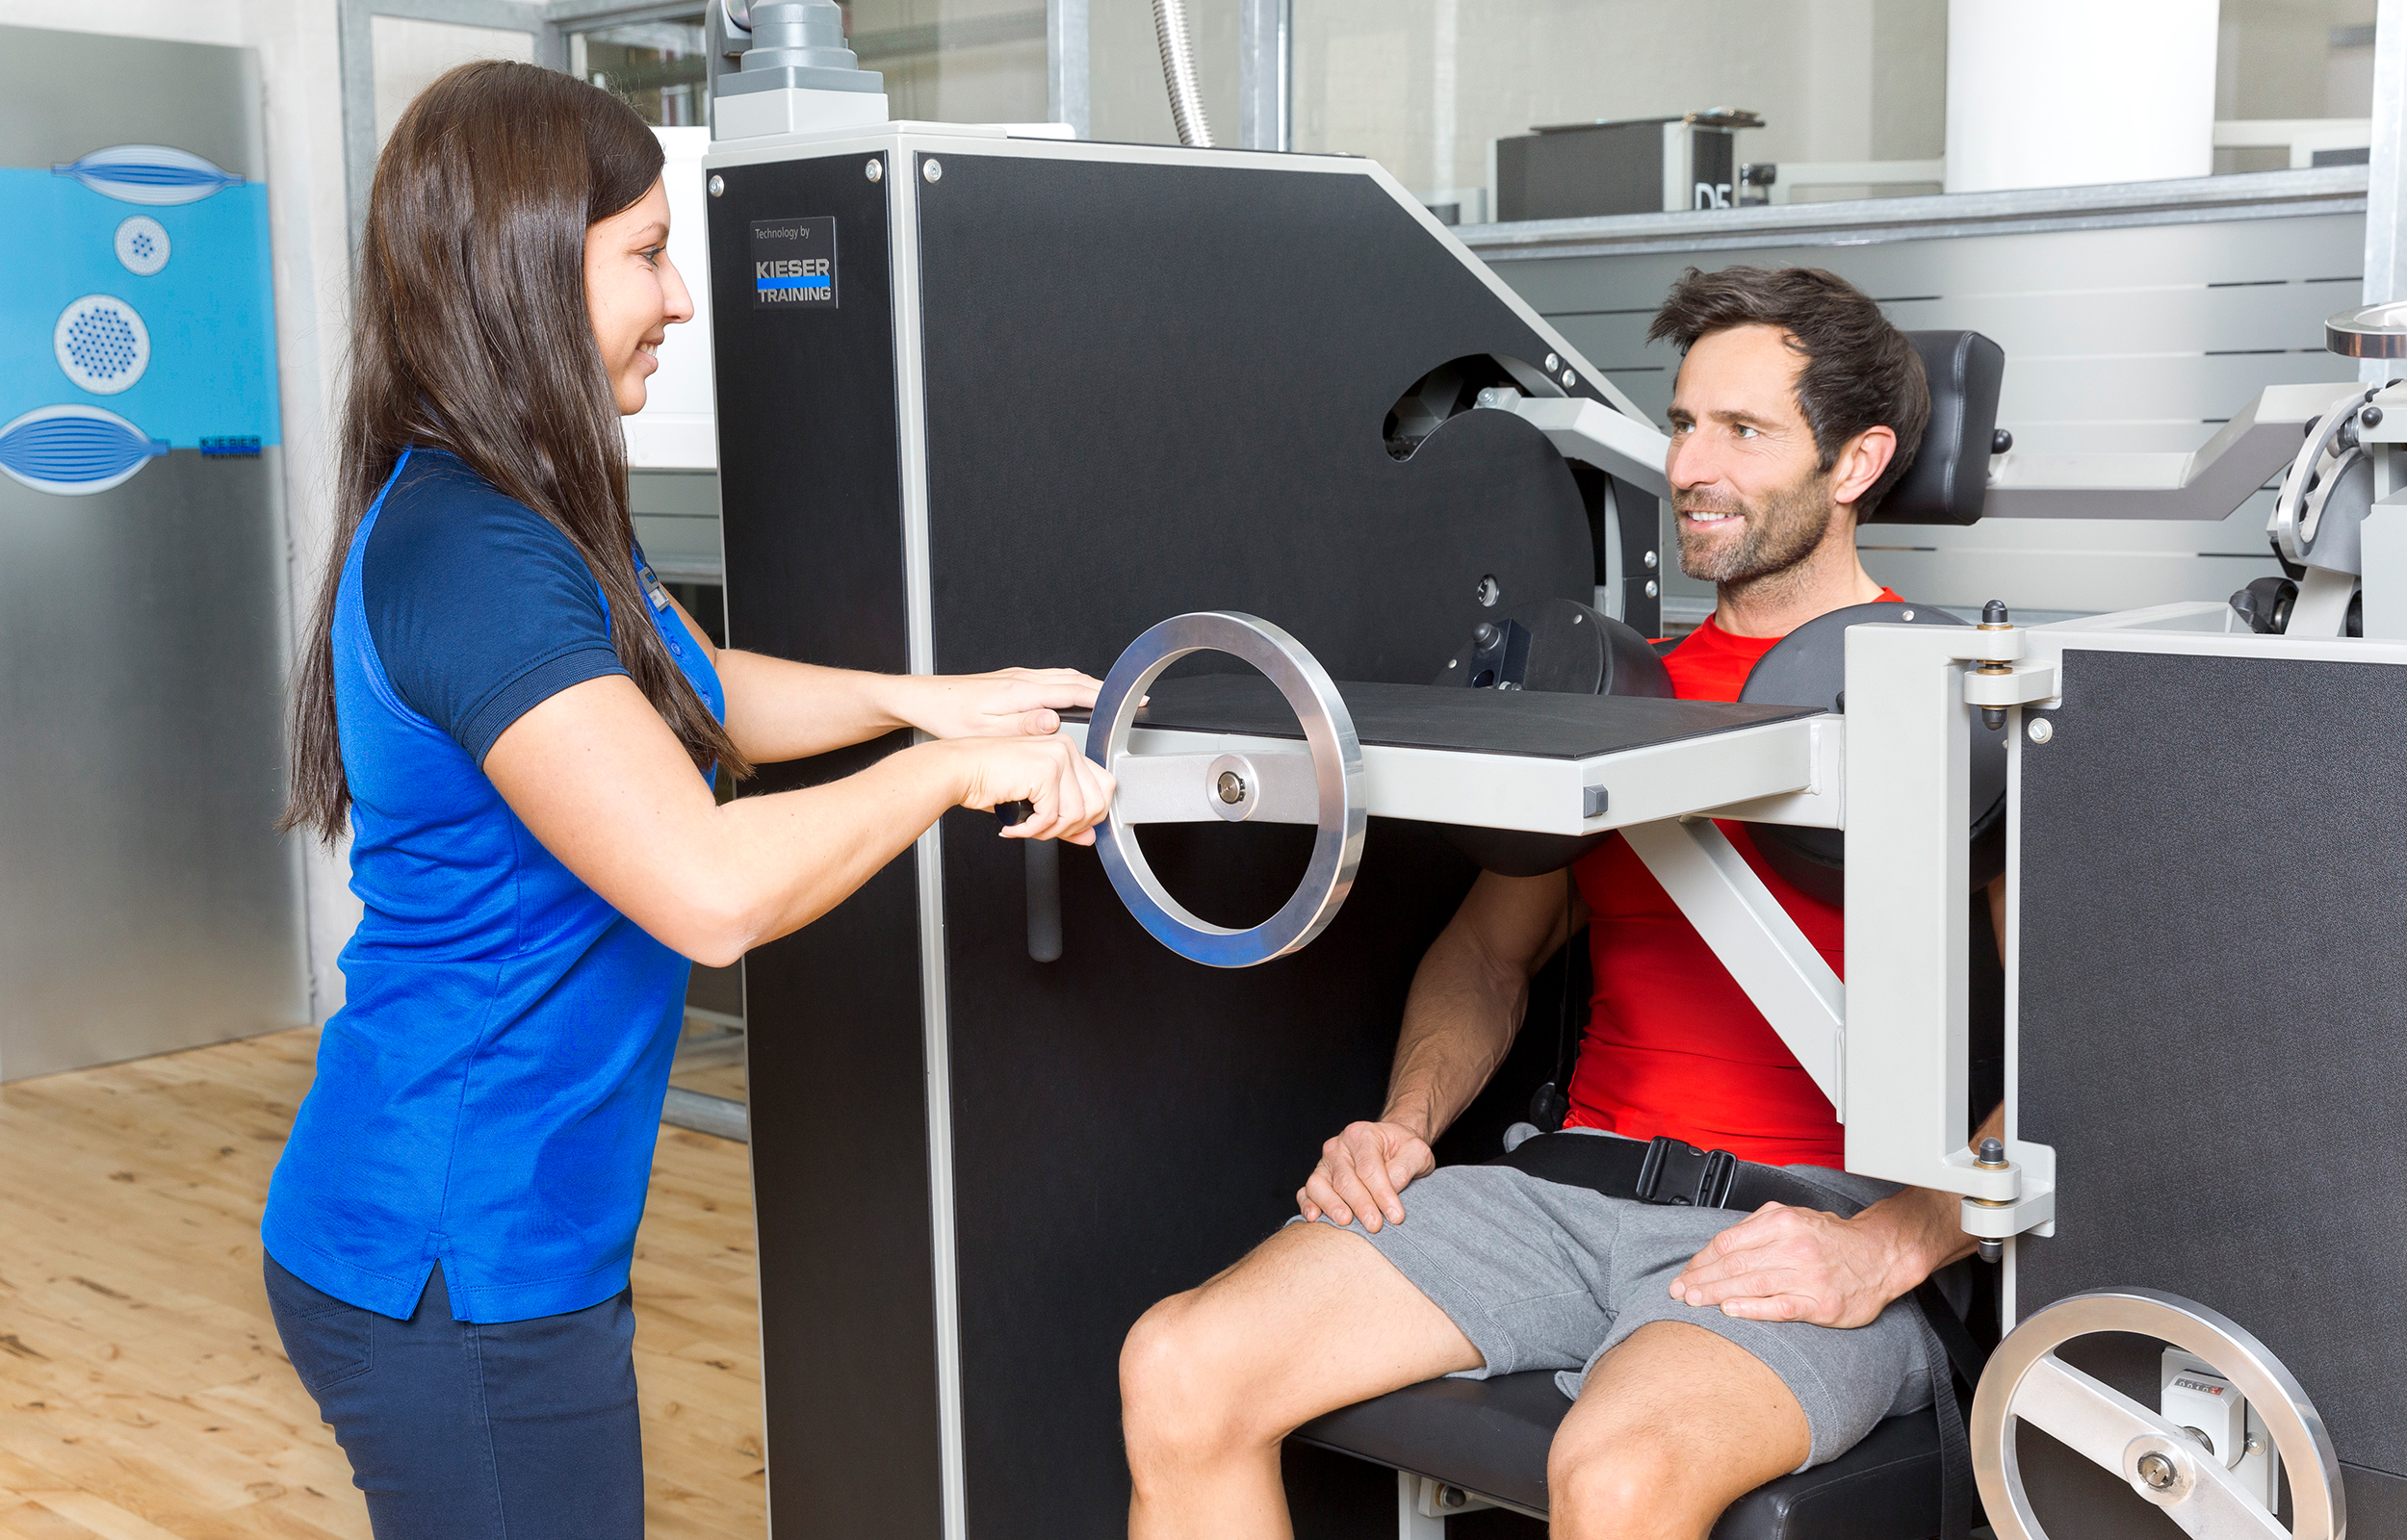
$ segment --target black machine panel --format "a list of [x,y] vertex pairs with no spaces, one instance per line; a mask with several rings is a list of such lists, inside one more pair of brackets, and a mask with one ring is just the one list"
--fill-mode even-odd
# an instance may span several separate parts
[[[758,1205],[769,1479],[783,1511],[841,1513],[844,1535],[922,1538],[942,1531],[917,873],[905,858],[815,925],[749,955],[745,967],[752,1161]],[[728,168],[725,196],[709,200],[730,641],[738,647],[832,665],[897,672],[907,668],[887,196],[850,158]],[[836,306],[779,312],[756,304],[750,225],[831,218],[839,246]],[[746,791],[769,791],[838,779],[898,746],[895,737],[798,764],[766,767]]]
[[920,185],[932,566],[940,672],[977,670],[1041,658],[1101,673],[1142,630],[1177,612],[1224,607],[1259,615],[1292,632],[1336,679],[1422,684],[1488,612],[1479,591],[1490,577],[1506,607],[1551,596],[1592,603],[1594,566],[1585,506],[1569,469],[1540,432],[1507,413],[1471,410],[1448,419],[1402,462],[1389,456],[1382,426],[1399,396],[1441,363],[1482,353],[1541,366],[1549,345],[1369,176],[945,154],[941,182]]
[[[920,182],[935,659],[942,672],[1069,663],[1100,675],[1139,632],[1183,610],[1233,607],[1281,625],[1340,679],[1422,685],[1483,615],[1482,579],[1504,603],[1592,597],[1595,562],[1586,501],[1570,471],[1538,432],[1507,414],[1470,410],[1447,419],[1399,461],[1383,427],[1399,396],[1441,363],[1482,353],[1541,365],[1548,346],[1367,175],[945,154],[941,182]],[[1115,1360],[1122,1336],[1146,1306],[1222,1269],[1283,1220],[1324,1138],[1378,1111],[1411,971],[1467,886],[1472,869],[1431,829],[1375,822],[1359,880],[1333,929],[1295,957],[1224,973],[1176,958],[1137,927],[1087,851],[1062,856],[1063,959],[1044,965],[1027,958],[1020,855],[982,814],[945,821],[945,910],[970,1529],[981,1537],[1105,1534],[1126,1524]],[[1266,918],[1292,889],[1310,831],[1197,826],[1149,830],[1147,853],[1171,891],[1225,924]],[[1299,1491],[1299,1524],[1311,1535],[1320,1498]]]
[[[2397,748],[2407,737],[2407,669],[2370,664],[2071,651],[2050,742],[2024,745],[2021,820],[2020,1133],[2058,1151],[2058,1237],[2020,1242],[2016,1306],[2023,1316],[2081,1289],[2146,1284],[2196,1299],[2240,1322],[2287,1363],[2320,1409],[2350,1476],[2352,1533],[2407,1534],[2407,1424],[2397,1388],[2407,1380],[2407,1273],[2399,1266],[2390,1156],[2407,1142],[2406,951],[2395,940],[2407,919],[2407,786]],[[2034,1499],[2053,1482],[2105,1489],[2050,1441],[2026,1433]],[[2095,1371],[2155,1405],[2154,1353],[2108,1354]],[[2055,1535],[2092,1534],[2075,1514],[2041,1510]],[[2108,1507],[2136,1535],[2148,1514],[2126,1497]]]
[[[1670,699],[1348,682],[1338,686],[1361,744],[1569,759],[1582,758],[1818,714],[1819,707],[1692,701]],[[1167,680],[1154,685],[1136,721],[1147,728],[1302,739],[1302,730],[1275,685],[1256,674]]]

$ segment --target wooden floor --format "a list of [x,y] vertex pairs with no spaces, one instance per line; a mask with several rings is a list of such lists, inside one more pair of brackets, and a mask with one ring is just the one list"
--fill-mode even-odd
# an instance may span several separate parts
[[[343,1457],[282,1354],[262,1288],[258,1222],[270,1173],[310,1076],[317,1034],[302,1031],[0,1087],[0,1540],[369,1539],[365,1510]],[[634,1272],[650,1536],[752,1537],[765,1532],[760,1422],[757,1291],[746,1147],[698,1134],[663,1128]]]

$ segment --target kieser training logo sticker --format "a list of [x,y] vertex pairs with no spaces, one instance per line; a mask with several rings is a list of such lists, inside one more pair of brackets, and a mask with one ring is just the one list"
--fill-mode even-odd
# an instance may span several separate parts
[[756,289],[756,307],[833,309],[838,307],[836,221],[833,217],[752,220],[750,247]]

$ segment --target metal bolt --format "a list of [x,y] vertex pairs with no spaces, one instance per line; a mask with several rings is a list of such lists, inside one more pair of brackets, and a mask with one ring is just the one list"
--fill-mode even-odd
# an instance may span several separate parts
[[1659,563],[1659,556],[1657,552],[1650,550],[1645,552],[1643,558],[1643,566],[1650,571],[1655,570]]
[[1467,1505],[1470,1497],[1462,1489],[1449,1485],[1440,1485],[1437,1496],[1438,1506],[1449,1508],[1462,1508]]
[[722,176],[714,174],[710,177],[707,185],[709,193],[712,197],[717,197],[722,195],[725,190],[725,184]]
[[1653,598],[1658,596],[1659,589],[1658,584],[1655,580],[1650,579],[1645,582],[1643,592],[1646,597]]
[[2051,740],[2053,735],[2053,728],[2051,720],[2045,717],[2033,717],[2028,722],[2027,732],[2030,739],[2033,744],[2045,744]]
[[923,162],[922,170],[923,179],[930,184],[940,182],[943,173],[940,160],[930,158]]
[[1901,619],[1905,622],[1912,622],[1915,617],[1915,611],[1909,607],[1902,611]]
[[1501,596],[1501,588],[1496,578],[1491,575],[1487,575],[1480,579],[1475,589],[1475,599],[1483,607],[1494,607]]
[[1977,1164],[1985,1168],[2003,1168],[2007,1166],[2005,1147],[2000,1140],[1991,1135],[1981,1141],[1977,1153]]
[[865,177],[873,184],[882,181],[883,173],[883,164],[881,159],[872,156],[865,165]]
[[1545,372],[1552,373],[1561,366],[1559,356],[1551,352],[1546,355],[1544,362]]
[[2161,1452],[2151,1451],[2141,1455],[2136,1462],[2136,1471],[2142,1481],[2154,1490],[2162,1491],[2170,1489],[2179,1479],[2178,1469],[2170,1458]]
[[2204,1429],[2185,1424],[2181,1430],[2187,1434],[2205,1450],[2211,1456],[2214,1454],[2214,1446],[2212,1438]]
[[2367,428],[2379,427],[2384,416],[2382,409],[2375,405],[2367,405],[2358,416],[2362,425]]
[[1243,801],[1246,794],[1245,783],[1242,778],[1232,771],[1224,771],[1219,777],[1217,783],[1217,793],[1221,801],[1226,804],[1234,805]]
[[1474,628],[1473,638],[1475,646],[1482,652],[1495,647],[1501,633],[1492,623],[1483,622]]
[[1561,378],[1563,385],[1567,388],[1573,387],[1578,380],[1573,371],[1566,368],[1562,372]]
[[2004,1245],[2002,1240],[1991,1238],[1980,1238],[1977,1244],[1977,1250],[1980,1261],[1986,1264],[1995,1265],[2002,1260]]

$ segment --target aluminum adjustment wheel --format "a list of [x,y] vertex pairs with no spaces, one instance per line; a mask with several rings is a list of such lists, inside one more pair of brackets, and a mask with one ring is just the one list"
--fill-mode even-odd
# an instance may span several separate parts
[[[2345,1502],[2338,1458],[2323,1423],[2295,1378],[2253,1335],[2211,1308],[2159,1291],[2133,1289],[2073,1295],[2032,1315],[2001,1342],[1980,1381],[1968,1428],[1980,1494],[1999,1540],[2047,1540],[2024,1489],[2014,1438],[2017,1421],[2041,1428],[2083,1456],[2125,1478],[2140,1498],[2163,1510],[2185,1532],[2201,1540],[2345,1540]],[[2056,1357],[2055,1348],[2074,1339],[2101,1332],[2130,1333],[2161,1340],[2204,1359],[2238,1389],[2263,1422],[2289,1476],[2296,1527],[2288,1528],[2224,1467],[2166,1418]]]
[[[1325,930],[1347,896],[1359,867],[1367,820],[1361,752],[1350,714],[1326,671],[1295,638],[1264,620],[1238,613],[1214,611],[1177,616],[1153,627],[1134,641],[1109,671],[1093,710],[1085,752],[1120,782],[1111,816],[1097,829],[1097,850],[1120,898],[1150,933],[1177,953],[1209,966],[1250,966],[1299,950]],[[1135,834],[1145,823],[1209,819],[1312,824],[1317,831],[1310,861],[1295,894],[1270,918],[1249,929],[1232,930],[1202,920],[1170,896],[1149,865]],[[1226,653],[1255,667],[1277,686],[1301,724],[1309,753],[1271,746],[1231,754],[1135,754],[1129,746],[1137,712],[1151,685],[1177,660],[1203,650]]]
[[[2270,526],[2280,556],[2291,563],[2354,572],[2361,562],[2358,524],[2373,500],[2373,458],[2353,431],[2374,389],[2339,399],[2310,425],[2291,468],[2280,484]],[[2321,549],[2329,510],[2339,549]]]

